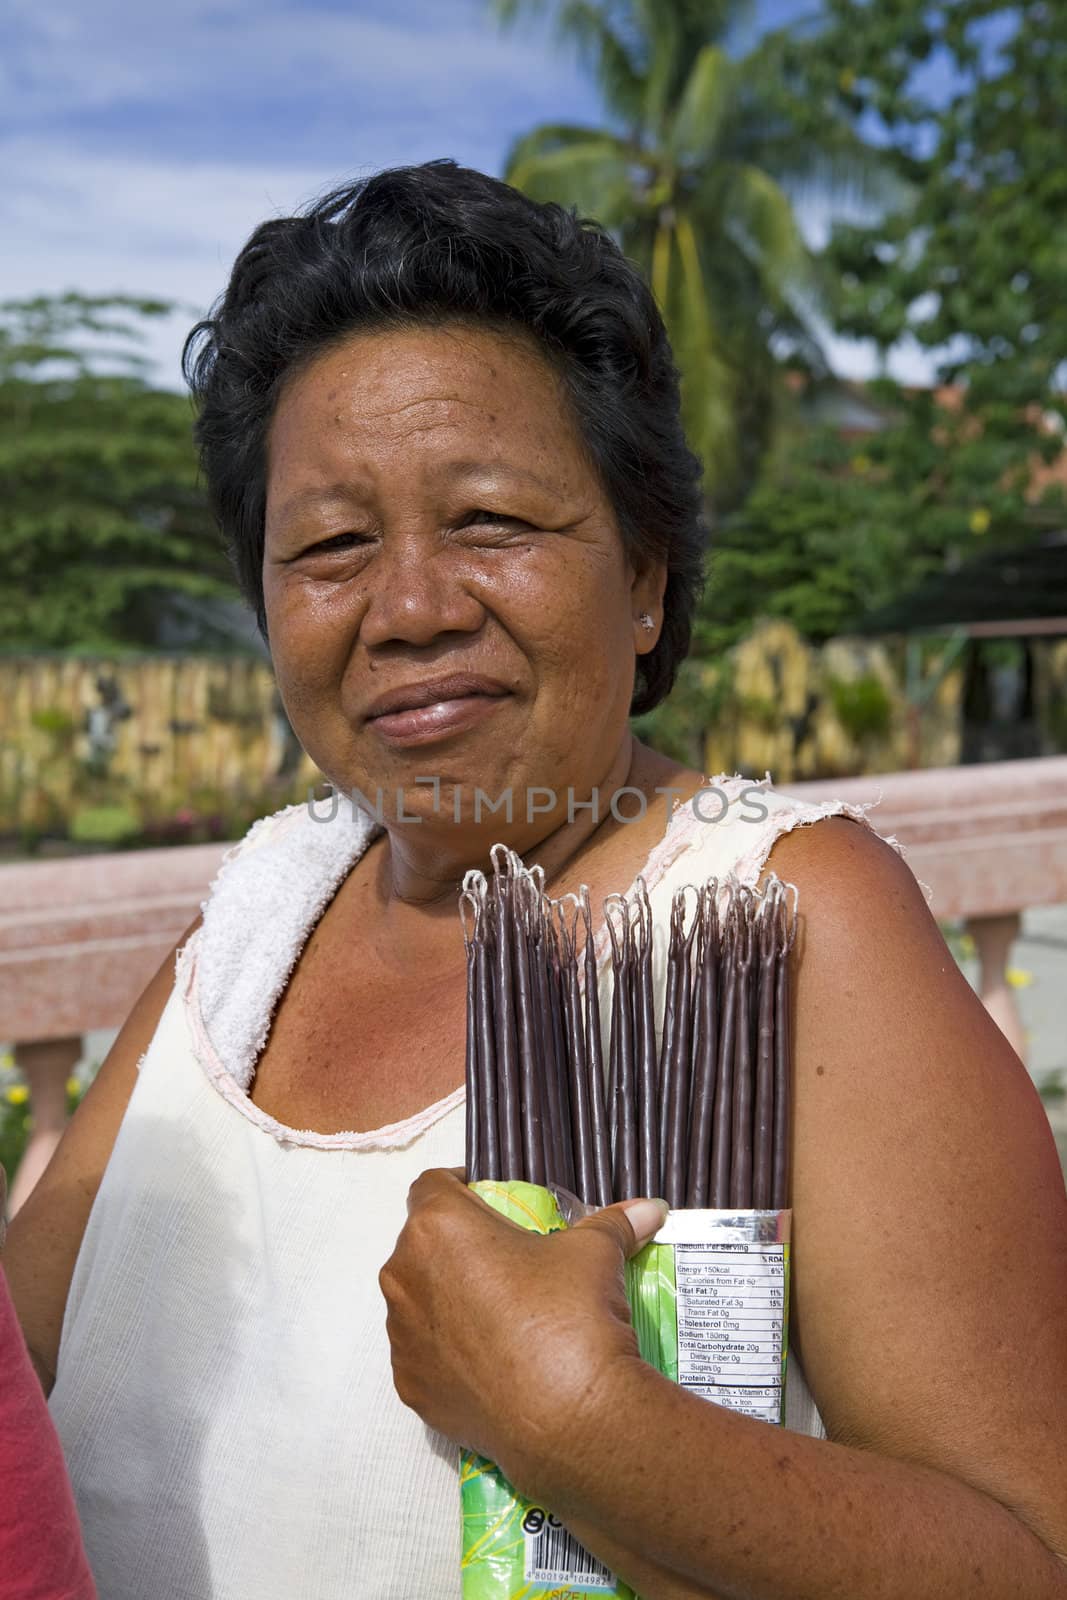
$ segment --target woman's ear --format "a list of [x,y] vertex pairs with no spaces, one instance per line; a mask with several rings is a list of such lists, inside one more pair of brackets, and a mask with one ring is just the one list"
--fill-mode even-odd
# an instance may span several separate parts
[[668,575],[666,563],[653,560],[634,572],[631,588],[631,604],[636,653],[640,655],[649,653],[659,641],[663,625],[663,601]]

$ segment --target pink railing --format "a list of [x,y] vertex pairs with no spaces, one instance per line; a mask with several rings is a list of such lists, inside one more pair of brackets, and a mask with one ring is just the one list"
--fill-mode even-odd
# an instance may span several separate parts
[[[81,857],[0,867],[0,1037],[14,1042],[17,1063],[29,1082],[35,1114],[34,1150],[19,1178],[22,1195],[56,1141],[63,1117],[62,1085],[80,1056],[85,1031],[120,1027],[135,999],[199,908],[226,847],[213,845]],[[940,918],[964,918],[975,940],[981,969],[980,991],[991,1012],[1022,1055],[1022,1030],[1005,970],[1022,909],[1038,904],[1067,902],[1067,756],[1040,760],[918,771],[787,786],[797,796],[879,802],[870,816],[879,833],[897,836],[917,877],[930,887],[932,910]]]

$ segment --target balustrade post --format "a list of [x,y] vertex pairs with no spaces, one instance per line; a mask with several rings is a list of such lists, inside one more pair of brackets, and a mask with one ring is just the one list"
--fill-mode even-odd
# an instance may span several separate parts
[[15,1063],[29,1090],[33,1129],[11,1185],[8,1210],[12,1217],[28,1197],[56,1149],[67,1122],[67,1082],[82,1056],[82,1038],[77,1035],[57,1039],[17,1043],[14,1049]]
[[1000,915],[967,918],[965,925],[974,942],[979,964],[979,994],[987,1010],[1022,1061],[1026,1059],[1025,1035],[1015,994],[1008,980],[1008,969],[1012,947],[1020,932],[1021,916],[1019,911]]

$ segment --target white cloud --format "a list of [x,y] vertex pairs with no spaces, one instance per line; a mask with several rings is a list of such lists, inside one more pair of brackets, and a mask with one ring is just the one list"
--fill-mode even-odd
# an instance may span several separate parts
[[387,16],[368,14],[368,7],[239,0],[220,5],[208,0],[169,0],[166,6],[135,5],[129,0],[98,0],[90,7],[78,0],[13,0],[15,41],[0,64],[0,96],[9,124],[26,126],[99,110],[190,107],[188,136],[206,105],[221,119],[231,106],[238,117],[250,107],[269,117],[272,101],[304,105],[304,119],[289,130],[294,138],[321,119],[324,108],[347,109],[356,128],[364,122],[367,101],[388,108],[391,119],[477,111],[481,97],[535,96],[554,83],[568,99],[581,82],[573,62],[558,58],[543,34],[500,30],[482,0],[439,0],[431,6],[399,0]]
[[[8,141],[6,166],[15,176],[2,198],[3,233],[19,244],[4,263],[4,295],[16,297],[78,289],[87,293],[127,292],[177,301],[184,309],[172,319],[153,325],[148,353],[157,364],[158,380],[170,387],[180,386],[180,349],[188,328],[222,290],[236,253],[256,225],[272,215],[286,215],[329,186],[403,158],[386,130],[364,166],[347,170],[155,160],[81,154],[57,142],[26,138]],[[879,372],[878,359],[873,344],[825,336],[830,365],[843,377],[864,380]],[[903,383],[924,384],[933,381],[932,357],[912,339],[890,354],[889,373]]]
[[[596,97],[572,61],[558,54],[543,27],[502,33],[488,20],[486,0],[314,0],[169,0],[166,6],[119,0],[8,0],[0,94],[10,135],[0,138],[5,183],[0,192],[0,233],[6,244],[1,293],[8,298],[75,289],[90,293],[121,291],[178,301],[183,312],[153,329],[151,348],[162,383],[180,385],[179,352],[187,328],[223,288],[234,257],[251,230],[268,216],[288,213],[335,183],[381,167],[445,155],[497,171],[511,137],[540,120],[597,117]],[[852,377],[875,371],[874,353],[845,340],[827,341],[835,368]],[[930,368],[918,348],[895,355],[892,367],[913,381]],[[825,231],[826,212],[808,202],[805,223],[812,237]]]
[[[502,33],[489,19],[485,0],[340,0],[169,0],[165,7],[120,0],[9,0],[0,91],[8,134],[0,139],[5,184],[0,191],[0,234],[6,242],[1,295],[11,297],[76,289],[91,293],[123,291],[180,301],[200,315],[222,289],[235,254],[256,224],[271,215],[286,214],[328,187],[381,167],[448,156],[490,171],[498,170],[511,137],[551,115],[595,115],[595,96],[573,63],[560,62],[543,28]],[[156,329],[152,347],[163,382],[178,384],[178,351],[189,315]]]
[[179,351],[189,324],[206,310],[223,287],[235,254],[254,227],[268,216],[289,213],[321,188],[345,175],[315,169],[282,171],[215,164],[195,165],[81,156],[60,147],[22,139],[7,146],[18,170],[33,176],[9,187],[5,200],[5,234],[20,239],[19,249],[5,262],[4,293],[9,298],[76,290],[92,294],[123,292],[174,300],[184,308],[175,318],[154,326],[149,353],[158,365],[159,379],[168,386],[180,386]]

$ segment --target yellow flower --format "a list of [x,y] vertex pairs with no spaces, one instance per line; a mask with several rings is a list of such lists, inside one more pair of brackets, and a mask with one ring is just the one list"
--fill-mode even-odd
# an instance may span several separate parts
[[24,1104],[29,1100],[29,1091],[25,1084],[14,1084],[7,1089],[5,1096],[8,1103],[16,1106]]
[[1019,989],[1031,986],[1035,981],[1033,974],[1027,970],[1013,967],[1009,967],[1006,971],[1005,975],[1007,983],[1014,989]]
[[860,453],[852,457],[850,463],[851,468],[854,473],[861,475],[865,473],[870,469],[871,463],[870,458],[864,454]]
[[66,1087],[66,1092],[68,1096],[80,1096],[81,1090],[81,1085],[79,1081],[76,1077],[72,1076],[67,1080]]
[[992,519],[988,510],[982,506],[972,512],[969,519],[969,526],[972,533],[976,535],[981,535],[988,531]]

